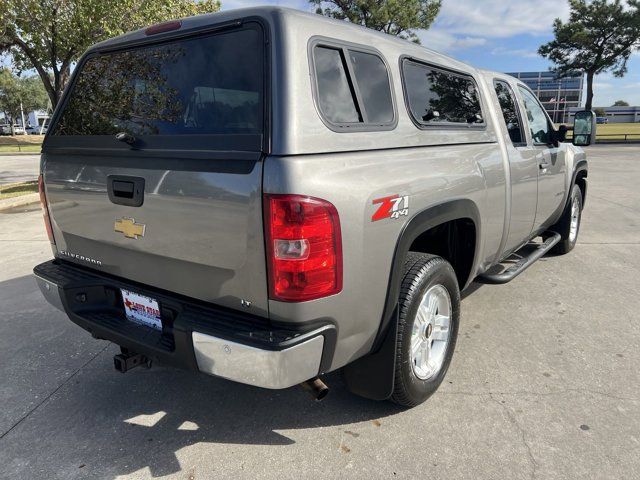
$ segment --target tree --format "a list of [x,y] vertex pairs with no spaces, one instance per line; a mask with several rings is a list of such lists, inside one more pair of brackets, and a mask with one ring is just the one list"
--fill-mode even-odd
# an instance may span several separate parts
[[597,107],[593,109],[593,110],[597,117],[605,117],[606,115],[606,111],[604,108],[600,107]]
[[554,71],[561,77],[578,73],[587,74],[587,95],[585,109],[591,110],[593,98],[593,83],[595,75],[611,70],[615,76],[623,77],[627,70],[627,63],[631,53],[640,46],[640,0],[628,0],[625,6],[620,0],[611,1],[603,0],[569,0],[571,11],[568,23],[556,18],[553,25],[555,39],[541,46],[537,53],[555,63]]
[[441,6],[441,0],[309,0],[310,3],[316,5],[316,13],[330,17],[347,21],[389,34],[420,43],[413,29],[428,29],[438,14]]
[[48,104],[48,97],[38,76],[33,76],[22,78],[15,76],[7,67],[0,69],[0,109],[11,126],[13,135],[13,126],[21,115],[22,111],[29,111],[33,110],[46,109]]
[[612,106],[617,107],[617,106],[628,107],[629,105],[629,103],[623,100],[616,100]]
[[18,71],[35,69],[40,77],[54,108],[57,104],[69,79],[72,65],[90,45],[105,39],[152,24],[176,18],[216,11],[220,8],[219,0],[118,0],[0,0],[0,52],[9,52]]
[[[86,62],[74,88],[75,93],[70,99],[65,109],[64,122],[62,118],[56,129],[60,134],[75,135],[91,135],[96,131],[114,135],[122,131],[133,132],[137,135],[142,134],[159,133],[155,130],[157,121],[176,123],[182,110],[178,91],[168,85],[166,76],[162,71],[163,65],[174,63],[185,54],[185,48],[177,43],[159,48],[140,50],[131,50],[122,52],[117,55],[104,55],[93,58]],[[139,79],[143,79],[144,91],[127,87]],[[123,125],[114,123],[114,119],[130,119]],[[118,72],[118,75],[108,75],[109,70]]]

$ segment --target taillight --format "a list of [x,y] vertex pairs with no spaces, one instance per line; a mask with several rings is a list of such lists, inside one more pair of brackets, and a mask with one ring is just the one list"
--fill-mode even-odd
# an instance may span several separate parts
[[53,236],[51,223],[47,205],[46,196],[44,188],[44,183],[43,176],[41,173],[38,178],[38,185],[40,201],[42,208],[45,226],[46,230],[50,243],[55,244],[55,241]]
[[264,200],[266,237],[269,277],[270,299],[289,302],[307,301],[339,293],[342,288],[342,252],[340,222],[336,207],[325,200],[306,196],[265,194]]

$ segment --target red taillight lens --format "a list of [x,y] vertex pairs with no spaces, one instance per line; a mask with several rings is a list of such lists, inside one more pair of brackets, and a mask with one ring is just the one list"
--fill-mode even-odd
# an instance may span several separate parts
[[295,302],[311,300],[339,293],[342,288],[342,252],[339,216],[333,204],[321,199],[298,195],[276,195],[266,194],[264,199],[265,217],[265,227],[268,261],[270,298],[279,301]]
[[50,243],[54,244],[55,242],[52,231],[51,221],[50,220],[44,187],[44,182],[42,173],[38,178],[38,185],[40,201],[42,208],[45,226]]

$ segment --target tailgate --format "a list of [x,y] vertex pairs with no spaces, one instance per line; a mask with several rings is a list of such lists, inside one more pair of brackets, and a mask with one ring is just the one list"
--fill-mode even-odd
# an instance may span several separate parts
[[43,147],[42,167],[58,257],[136,282],[236,309],[243,309],[241,301],[251,302],[251,313],[267,316],[267,285],[262,220],[262,161],[264,141],[266,74],[263,33],[259,25],[250,22],[232,30],[184,38],[115,51],[89,53],[80,62],[78,70]]

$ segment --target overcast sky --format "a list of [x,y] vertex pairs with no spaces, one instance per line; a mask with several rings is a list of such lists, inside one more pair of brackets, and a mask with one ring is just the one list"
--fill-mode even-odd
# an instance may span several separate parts
[[[430,30],[418,33],[423,45],[450,55],[478,67],[507,72],[548,70],[551,64],[536,53],[539,46],[552,38],[552,22],[557,17],[568,18],[569,9],[567,0],[443,0],[440,13]],[[594,106],[608,106],[618,99],[626,100],[632,105],[640,105],[640,54],[636,51],[629,63],[629,70],[624,78],[618,79],[609,74],[598,76],[594,86],[595,95]],[[221,0],[224,9],[267,4],[281,5],[310,11],[314,8],[303,0]]]

